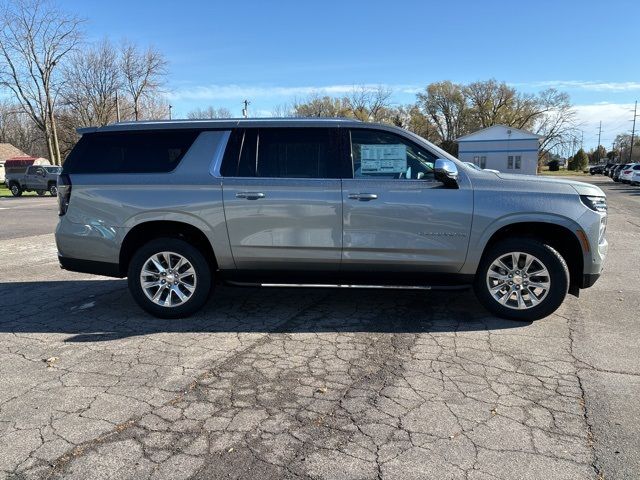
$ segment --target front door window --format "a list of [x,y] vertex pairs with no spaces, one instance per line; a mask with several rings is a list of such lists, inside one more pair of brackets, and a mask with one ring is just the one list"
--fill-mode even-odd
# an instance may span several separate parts
[[354,178],[416,180],[434,180],[434,170],[435,156],[407,140],[397,135],[388,132],[368,129],[364,130],[355,129],[351,131],[351,150],[354,172]]

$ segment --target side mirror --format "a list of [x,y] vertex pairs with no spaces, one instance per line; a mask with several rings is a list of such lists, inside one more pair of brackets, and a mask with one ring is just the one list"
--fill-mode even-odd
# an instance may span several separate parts
[[435,179],[446,185],[444,186],[458,188],[458,182],[457,184],[458,174],[458,170],[456,164],[450,160],[446,159],[437,159],[435,163],[434,173],[435,175]]

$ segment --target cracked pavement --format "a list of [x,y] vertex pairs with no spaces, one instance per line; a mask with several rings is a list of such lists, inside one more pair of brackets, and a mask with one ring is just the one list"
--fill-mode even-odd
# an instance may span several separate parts
[[[64,272],[58,268],[52,234],[30,231],[28,237],[0,236],[1,265],[0,306],[0,477],[19,479],[187,478],[442,479],[631,479],[640,477],[640,406],[636,403],[640,395],[639,254],[628,250],[640,237],[639,197],[605,179],[594,178],[609,194],[611,251],[604,276],[578,299],[569,296],[557,313],[531,325],[494,318],[481,308],[471,292],[351,291],[219,287],[205,309],[190,319],[175,321],[157,320],[141,312],[129,297],[125,281]],[[55,214],[54,204],[34,203],[33,208]],[[0,216],[12,214],[12,204],[3,200]]]

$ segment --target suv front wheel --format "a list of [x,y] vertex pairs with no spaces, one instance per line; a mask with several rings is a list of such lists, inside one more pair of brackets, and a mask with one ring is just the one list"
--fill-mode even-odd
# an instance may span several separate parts
[[21,187],[18,183],[13,182],[10,186],[10,190],[12,194],[14,197],[18,197],[22,195],[23,191]]
[[128,285],[134,300],[145,310],[158,318],[176,318],[187,317],[201,308],[206,302],[210,293],[212,281],[211,270],[207,261],[201,252],[189,243],[177,238],[158,238],[144,245],[134,254],[128,269]]
[[522,321],[533,321],[550,315],[561,305],[568,291],[570,279],[568,267],[562,256],[550,246],[536,239],[524,238],[514,238],[499,242],[491,247],[484,255],[476,275],[474,287],[478,299],[489,311],[500,317]]

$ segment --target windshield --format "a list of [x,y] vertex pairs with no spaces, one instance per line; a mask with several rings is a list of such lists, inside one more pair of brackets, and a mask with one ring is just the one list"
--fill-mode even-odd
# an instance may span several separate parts
[[62,167],[56,166],[52,167],[44,167],[47,172],[49,173],[53,173],[60,174]]

